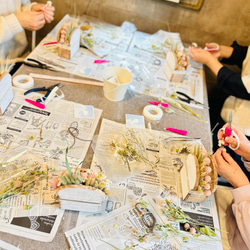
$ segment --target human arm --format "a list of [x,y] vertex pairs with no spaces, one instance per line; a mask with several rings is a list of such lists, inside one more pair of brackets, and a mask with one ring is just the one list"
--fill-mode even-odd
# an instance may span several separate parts
[[247,185],[236,189],[231,190],[234,200],[234,201],[232,205],[232,210],[237,223],[238,228],[242,237],[242,238],[249,249],[250,249],[250,184]]
[[213,156],[216,162],[217,170],[218,174],[227,180],[233,185],[234,189],[232,190],[232,194],[234,198],[234,201],[232,205],[232,209],[240,232],[243,239],[246,245],[250,248],[250,184],[248,179],[236,162],[232,158],[223,148],[219,148]]
[[[221,62],[217,60],[217,57],[221,57],[221,56],[225,57],[229,56],[230,57],[221,61],[232,65],[234,61],[240,68],[247,52],[247,47],[243,46],[239,46],[236,42],[233,43],[234,47],[220,46],[220,50],[216,52],[209,52],[202,49],[193,47],[189,48],[189,55],[191,59],[199,63],[206,65],[214,74],[217,78],[217,88],[223,90],[224,93],[243,99],[250,100],[250,95],[245,87],[240,75],[234,72],[227,67],[223,66]],[[230,48],[231,48],[231,52],[230,53]]]

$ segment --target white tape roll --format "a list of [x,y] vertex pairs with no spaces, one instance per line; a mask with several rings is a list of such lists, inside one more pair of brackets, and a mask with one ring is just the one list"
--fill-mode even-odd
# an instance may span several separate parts
[[24,89],[28,89],[34,86],[34,81],[32,77],[28,75],[18,75],[14,77],[12,83],[13,81],[13,85],[16,87]]
[[152,105],[148,105],[144,107],[143,112],[144,117],[149,120],[153,121],[157,121],[161,120],[162,116],[163,116],[163,112],[162,109],[156,106]]

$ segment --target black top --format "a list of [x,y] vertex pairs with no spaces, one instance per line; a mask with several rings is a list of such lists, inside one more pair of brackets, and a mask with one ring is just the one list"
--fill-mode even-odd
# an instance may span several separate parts
[[[237,73],[234,72],[228,68],[224,66],[218,71],[217,82],[218,82],[217,87],[221,90],[226,94],[234,96],[238,98],[249,100],[250,100],[250,95],[247,91],[242,81],[241,76]],[[240,68],[242,68],[242,65],[247,53],[248,47],[248,46],[239,46],[235,40],[232,45],[230,46],[234,48],[234,49],[232,54],[230,58],[221,60],[221,63],[223,63],[231,65],[236,65]]]

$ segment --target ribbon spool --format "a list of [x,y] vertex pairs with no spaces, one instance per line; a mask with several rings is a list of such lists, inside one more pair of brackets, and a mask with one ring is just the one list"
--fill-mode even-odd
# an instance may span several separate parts
[[26,89],[32,88],[34,85],[34,81],[32,77],[28,75],[18,75],[13,78],[13,82],[12,80],[14,86],[19,88]]
[[144,107],[143,112],[144,117],[148,120],[153,121],[160,121],[163,115],[163,113],[162,109],[156,106],[152,105],[148,105]]

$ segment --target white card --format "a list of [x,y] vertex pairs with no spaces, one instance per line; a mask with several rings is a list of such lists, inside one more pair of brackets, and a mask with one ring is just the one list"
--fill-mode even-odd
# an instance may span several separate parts
[[87,118],[94,119],[94,107],[90,105],[86,105],[76,104],[74,106],[74,114],[75,118]]
[[126,114],[126,126],[128,127],[141,128],[145,128],[145,124],[144,117],[145,116],[137,115]]

